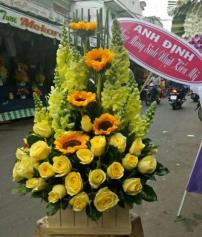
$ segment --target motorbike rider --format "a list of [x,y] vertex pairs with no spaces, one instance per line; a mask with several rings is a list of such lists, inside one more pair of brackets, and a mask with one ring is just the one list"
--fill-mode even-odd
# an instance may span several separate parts
[[149,83],[150,84],[148,85],[152,87],[151,94],[151,99],[154,100],[155,100],[156,97],[159,96],[159,92],[160,88],[159,85],[160,87],[160,77],[158,76],[153,75],[150,79]]
[[179,95],[178,95],[180,99],[185,99],[185,98],[187,91],[187,87],[181,83],[176,83],[178,82],[171,81],[170,84],[170,89],[174,88],[178,90],[179,91]]

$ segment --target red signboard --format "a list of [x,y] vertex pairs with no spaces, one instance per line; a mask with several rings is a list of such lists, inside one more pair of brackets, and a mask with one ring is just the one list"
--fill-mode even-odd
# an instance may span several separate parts
[[184,40],[171,33],[170,33],[163,29],[152,24],[142,21],[134,19],[128,18],[118,18],[120,24],[124,42],[124,46],[128,51],[131,58],[133,60],[138,64],[142,66],[152,72],[170,80],[176,81],[185,84],[202,84],[202,55],[194,48]]

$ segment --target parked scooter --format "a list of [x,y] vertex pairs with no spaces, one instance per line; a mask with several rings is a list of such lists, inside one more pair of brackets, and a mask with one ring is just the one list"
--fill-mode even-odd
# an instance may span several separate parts
[[185,98],[185,91],[184,93],[183,89],[175,88],[171,88],[168,98],[169,102],[173,109],[173,110],[177,109],[181,109],[182,107],[182,105],[186,99]]
[[199,95],[198,94],[193,92],[194,91],[190,91],[190,97],[193,101],[194,102],[198,102],[199,100]]
[[198,117],[201,122],[202,120],[202,110],[201,106],[200,101],[198,101],[197,106],[195,110],[195,111],[198,110]]

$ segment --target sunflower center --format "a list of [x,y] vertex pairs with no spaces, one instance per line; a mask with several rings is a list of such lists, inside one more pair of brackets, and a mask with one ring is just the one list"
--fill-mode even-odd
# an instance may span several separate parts
[[71,140],[63,144],[63,149],[65,149],[69,147],[72,147],[81,145],[81,142],[77,140]]
[[85,101],[86,99],[87,98],[78,97],[77,96],[76,101],[81,102]]
[[102,61],[102,57],[99,57],[95,58],[95,61],[101,62]]
[[112,125],[110,121],[105,121],[101,123],[100,123],[98,127],[99,130],[103,130],[106,131],[107,129],[112,127]]

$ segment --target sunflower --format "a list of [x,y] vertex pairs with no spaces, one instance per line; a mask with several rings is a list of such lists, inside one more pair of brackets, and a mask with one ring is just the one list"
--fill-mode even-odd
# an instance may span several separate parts
[[64,134],[56,139],[54,143],[57,150],[58,150],[64,154],[70,154],[74,153],[78,150],[85,148],[87,148],[87,142],[89,141],[89,137],[87,135],[79,133],[80,132],[71,131],[73,132],[69,132],[65,134]]
[[106,114],[102,114],[99,118],[97,118],[94,120],[93,129],[96,135],[108,135],[110,134],[117,129],[120,122],[112,115],[108,113],[104,113]]
[[96,71],[98,72],[104,69],[107,65],[108,64],[112,62],[113,57],[113,53],[109,49],[97,48],[99,49],[94,49],[88,52],[85,56],[85,63],[86,63],[88,67],[92,68]]
[[96,94],[91,92],[83,91],[77,91],[71,94],[67,97],[68,102],[75,106],[80,107],[84,107],[88,105],[90,103],[96,101]]
[[73,29],[74,30],[80,30],[89,31],[93,31],[95,30],[97,26],[96,22],[87,22],[81,21],[79,22],[73,22],[69,23],[69,28]]

